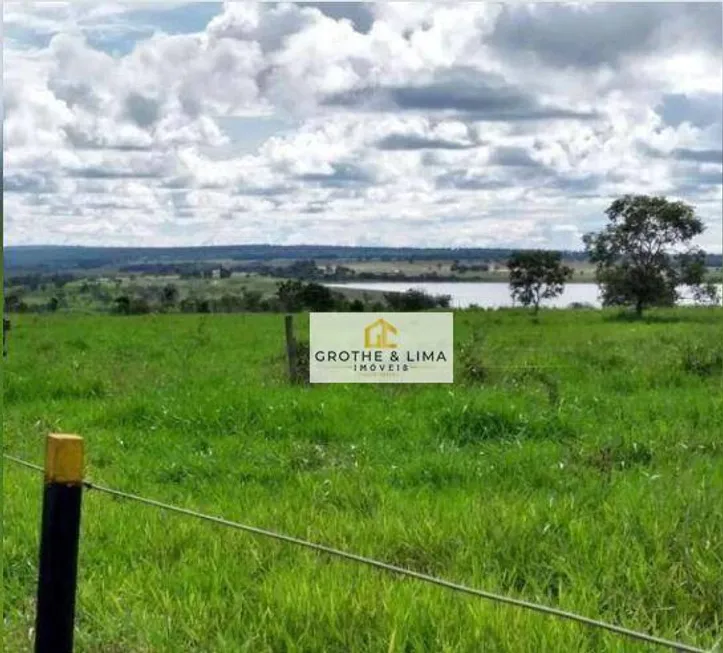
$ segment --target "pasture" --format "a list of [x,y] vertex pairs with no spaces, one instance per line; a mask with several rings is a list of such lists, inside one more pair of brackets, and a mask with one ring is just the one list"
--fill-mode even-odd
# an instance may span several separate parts
[[[41,465],[47,432],[77,433],[86,439],[87,478],[118,489],[337,547],[476,587],[555,606],[705,648],[723,636],[723,323],[720,308],[655,310],[643,321],[624,321],[611,311],[542,311],[538,322],[520,310],[459,312],[455,317],[456,383],[450,386],[292,386],[285,378],[283,316],[270,314],[103,316],[58,314],[14,316],[4,374],[4,451]],[[76,651],[98,653],[321,651],[455,652],[564,651],[647,651],[651,648],[579,625],[464,596],[254,536],[90,492],[84,493],[77,607]],[[31,650],[42,475],[3,461],[5,651]],[[303,337],[308,321],[298,315],[296,324]]]

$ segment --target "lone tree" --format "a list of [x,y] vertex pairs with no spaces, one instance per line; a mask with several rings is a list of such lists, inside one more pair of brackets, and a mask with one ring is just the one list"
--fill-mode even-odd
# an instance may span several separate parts
[[177,301],[179,297],[179,293],[178,289],[175,285],[171,284],[167,284],[162,288],[161,293],[162,302],[165,308],[169,308],[174,305]]
[[717,291],[712,284],[704,285],[705,267],[705,252],[690,246],[691,240],[705,231],[704,223],[695,215],[694,208],[682,202],[672,202],[661,196],[625,195],[612,203],[606,211],[609,223],[601,232],[584,234],[583,241],[591,261],[596,264],[596,279],[602,290],[602,301],[604,306],[632,306],[639,317],[645,308],[653,306],[673,306],[679,298],[677,287],[681,285],[689,286],[697,298],[707,296],[714,301]]
[[536,315],[542,300],[557,297],[563,292],[565,282],[573,276],[573,270],[569,267],[562,264],[562,257],[560,252],[537,250],[515,252],[508,261],[507,266],[509,270],[509,283],[512,298],[526,307],[532,305]]
[[277,297],[286,311],[293,312],[305,309],[317,312],[328,312],[334,309],[335,301],[333,293],[325,286],[315,283],[306,283],[296,279],[283,281],[277,285]]

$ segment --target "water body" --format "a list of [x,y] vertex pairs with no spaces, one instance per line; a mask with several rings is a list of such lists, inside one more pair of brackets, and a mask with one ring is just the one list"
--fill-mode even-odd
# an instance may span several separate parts
[[[508,283],[498,282],[361,282],[342,284],[326,284],[332,287],[344,287],[364,290],[388,292],[404,292],[410,289],[421,290],[430,295],[448,295],[452,297],[451,306],[455,308],[464,308],[474,305],[484,308],[514,307]],[[559,297],[549,300],[543,300],[542,305],[546,307],[563,308],[569,307],[571,303],[583,303],[599,308],[601,304],[598,285],[590,283],[573,283],[565,286],[564,292]],[[680,304],[692,304],[692,299],[686,289],[679,289],[683,296]],[[719,289],[723,294],[723,283]]]

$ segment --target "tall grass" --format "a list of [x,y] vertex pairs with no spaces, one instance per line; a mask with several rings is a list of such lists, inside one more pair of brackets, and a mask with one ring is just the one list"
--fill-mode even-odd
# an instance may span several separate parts
[[[335,546],[474,586],[542,602],[707,647],[720,638],[723,615],[723,371],[719,363],[723,324],[717,309],[679,309],[652,313],[648,321],[624,323],[605,312],[543,311],[538,324],[517,310],[457,313],[454,333],[459,349],[454,386],[289,385],[285,375],[283,317],[267,315],[173,315],[132,317],[26,316],[15,319],[4,377],[5,450],[42,464],[44,436],[50,431],[77,432],[86,438],[88,476],[96,482]],[[209,651],[635,651],[646,647],[569,623],[452,594],[281,544],[90,493],[84,497],[76,639],[79,652]],[[41,477],[4,463],[4,566],[6,651],[31,650]],[[300,338],[308,335],[307,321],[299,317]]]

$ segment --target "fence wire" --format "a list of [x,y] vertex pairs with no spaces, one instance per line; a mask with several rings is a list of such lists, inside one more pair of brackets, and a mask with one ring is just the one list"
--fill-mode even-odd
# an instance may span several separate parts
[[[363,556],[276,532],[236,522],[110,488],[88,481],[83,481],[84,487],[91,490],[213,523],[303,547],[343,559],[352,561],[445,588],[461,593],[489,600],[498,603],[511,605],[532,611],[572,621],[584,625],[604,630],[649,644],[665,647],[674,651],[689,653],[710,653],[710,651],[679,642],[668,640],[599,620],[594,619],[556,608],[490,592],[470,587]],[[9,455],[3,454],[6,459],[31,469],[43,472],[45,468]]]

